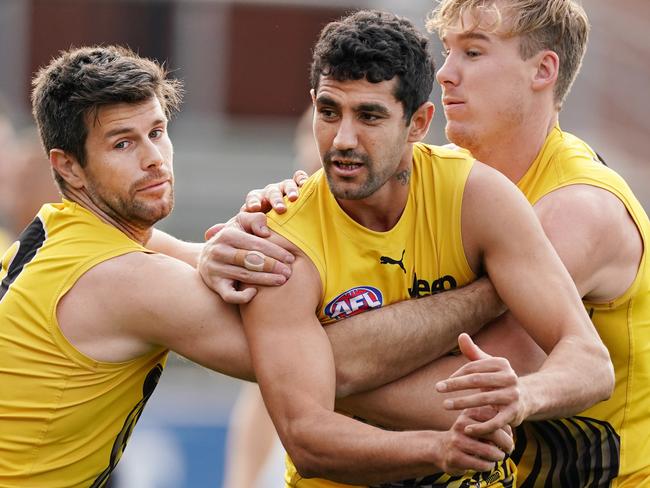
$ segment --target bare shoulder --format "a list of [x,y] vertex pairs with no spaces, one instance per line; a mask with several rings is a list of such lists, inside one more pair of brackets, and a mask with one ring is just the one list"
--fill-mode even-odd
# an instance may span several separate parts
[[582,295],[592,301],[608,301],[621,295],[635,279],[643,252],[643,243],[637,226],[623,202],[614,194],[607,190],[590,185],[581,184],[567,186],[556,190],[546,195],[535,204],[535,210],[543,226],[544,230],[570,272]]
[[183,261],[161,254],[152,254],[141,252],[132,252],[109,259],[100,263],[89,270],[81,277],[73,288],[88,295],[90,300],[99,300],[120,303],[124,309],[134,305],[138,306],[157,293],[173,286],[174,282],[185,279],[196,274],[194,269]]
[[510,201],[513,199],[524,203],[525,198],[519,189],[507,177],[497,170],[479,161],[475,161],[467,179],[463,204],[466,202],[476,202],[482,205],[491,202],[500,203],[501,199]]
[[174,312],[173,308],[182,308],[181,294],[186,292],[189,297],[197,293],[208,293],[196,271],[185,263],[163,255],[134,252],[118,256],[99,263],[83,274],[61,300],[57,308],[59,327],[70,343],[83,353],[97,360],[113,362],[130,360],[151,350],[155,343],[148,335],[153,329],[148,326],[154,324],[159,317]]
[[[509,179],[498,171],[482,163],[476,161],[468,177],[463,195],[462,208],[463,233],[476,228],[477,232],[488,227],[497,228],[515,223],[511,220],[523,215],[526,219],[530,220],[530,216],[534,216],[530,205],[521,192]],[[491,226],[485,226],[486,222],[490,222]]]
[[320,276],[316,266],[311,259],[302,249],[292,242],[274,231],[271,231],[270,240],[286,249],[294,255],[296,259],[292,266],[292,273],[290,277],[284,285],[276,287],[263,287],[259,288],[258,295],[252,301],[260,303],[259,296],[278,297],[288,296],[299,292],[302,297],[301,301],[315,305],[319,302],[322,289],[322,285]]
[[535,204],[535,209],[541,220],[547,224],[569,220],[587,227],[598,233],[603,232],[611,233],[612,228],[626,228],[626,222],[633,224],[633,221],[622,201],[615,195],[608,190],[590,185],[582,184],[577,184],[560,188],[546,195]]

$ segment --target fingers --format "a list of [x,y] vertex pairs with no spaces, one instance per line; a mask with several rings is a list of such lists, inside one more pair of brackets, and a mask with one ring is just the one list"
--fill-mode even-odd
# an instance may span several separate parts
[[309,176],[308,175],[305,171],[301,170],[296,170],[293,176],[293,180],[297,186],[298,187],[302,187],[302,186],[307,180]]
[[[223,279],[256,285],[273,286],[283,284],[291,274],[291,268],[286,264],[294,260],[293,255],[279,246],[265,239],[245,233],[238,229],[226,228],[206,243],[199,258],[199,270],[204,280],[209,287],[221,294],[218,286]],[[242,266],[248,264],[249,269]],[[254,271],[261,268],[261,272]]]
[[245,212],[267,212],[272,209],[281,214],[285,212],[287,208],[284,198],[286,196],[289,201],[295,201],[299,195],[299,189],[305,182],[308,178],[307,172],[298,169],[294,174],[292,179],[286,179],[278,183],[269,184],[265,188],[252,190],[247,195],[242,210]]
[[256,189],[250,191],[246,196],[244,205],[242,207],[242,211],[247,212],[268,212],[271,208],[267,201],[265,200],[264,195],[264,189]]
[[238,223],[242,230],[250,234],[256,235],[260,237],[269,237],[271,234],[266,224],[267,222],[266,214],[259,212],[251,213],[243,212],[239,212],[235,218],[236,222]]
[[[446,450],[446,461],[443,467],[446,472],[455,473],[461,472],[470,469],[478,471],[489,471],[494,467],[494,463],[505,459],[506,452],[490,440],[486,440],[472,437],[464,434],[461,423],[458,430],[452,429],[448,434],[451,440],[447,443]],[[498,440],[507,447],[509,446],[508,442],[500,436],[493,435],[492,437]]]
[[468,425],[477,420],[484,420],[493,418],[497,412],[495,408],[487,407],[474,409],[467,409],[462,412],[452,427],[446,434],[448,441],[444,449],[445,462],[443,468],[448,472],[457,472],[469,469],[487,471],[493,468],[493,463],[505,459],[506,453],[510,453],[514,448],[514,440],[507,429],[495,429],[480,436],[468,435],[466,431]]
[[211,237],[215,235],[225,227],[227,225],[224,223],[219,223],[214,225],[205,231],[204,238],[205,236],[205,240],[209,240]]
[[[492,443],[502,451],[507,454],[511,454],[515,447],[511,432],[504,428],[499,428],[491,432],[487,432],[480,434],[482,439]],[[469,427],[466,428],[466,432],[469,436],[477,432]]]
[[253,287],[248,287],[243,290],[237,290],[233,281],[231,280],[221,280],[215,290],[222,298],[225,302],[238,305],[248,303],[257,293],[257,289]]
[[502,405],[509,405],[517,403],[520,397],[519,389],[515,387],[511,387],[494,390],[474,393],[469,395],[447,399],[443,403],[444,407],[450,410],[460,410],[470,408],[492,405],[498,407]]
[[484,422],[475,423],[465,426],[465,432],[472,437],[481,437],[486,436],[493,432],[497,431],[499,429],[504,429],[511,424],[519,425],[518,424],[516,412],[513,408],[506,408],[499,411],[499,413],[493,418]]
[[[292,264],[296,258],[292,254],[281,246],[265,238],[270,235],[270,231],[266,225],[266,215],[259,213],[252,214],[240,213],[235,217],[236,225],[226,227],[221,230],[218,236],[207,242],[204,248],[204,252],[210,252],[215,260],[234,265],[235,250],[239,249],[257,251],[282,263]],[[290,269],[283,265],[275,268],[274,272],[282,272],[286,274]]]
[[[475,454],[470,454],[463,452],[454,453],[454,454],[449,463],[444,469],[446,473],[454,475],[459,475],[468,470],[473,470],[479,472],[483,472],[493,470],[495,462],[505,459],[505,455],[502,451],[499,458],[493,461],[487,460]],[[498,448],[494,447],[494,451],[499,451]],[[481,443],[475,440],[479,445]]]
[[451,375],[448,379],[441,381],[436,384],[436,389],[440,392],[448,392],[476,388],[499,388],[509,386],[517,383],[518,378],[507,359],[498,357],[488,357],[490,358],[473,361],[464,365]]
[[[494,444],[506,453],[511,453],[514,448],[514,442],[510,425],[502,423],[504,416],[495,406],[486,406],[482,407],[465,409],[461,415],[468,420],[464,428],[464,433],[474,437],[478,437],[482,440],[490,442]],[[476,420],[480,423],[471,423]],[[493,423],[488,424],[489,420]]]
[[257,251],[249,251],[240,249],[235,252],[234,263],[236,266],[243,267],[251,271],[260,272],[270,272],[275,268],[276,260],[266,256],[262,253]]
[[459,349],[468,360],[473,361],[490,358],[491,356],[486,353],[479,348],[467,333],[460,334],[458,339]]
[[[298,183],[293,179],[288,179],[283,182],[284,191],[289,201],[294,201],[298,199],[299,191],[298,189],[299,187]],[[305,180],[300,179],[300,187]]]
[[[294,192],[298,192],[293,180],[285,180],[282,183],[267,185],[264,191],[265,192],[264,197],[270,205],[276,212],[281,214],[285,212],[287,208],[286,204],[284,200],[284,195],[286,194],[285,185],[290,181]],[[294,199],[297,198],[297,193]]]

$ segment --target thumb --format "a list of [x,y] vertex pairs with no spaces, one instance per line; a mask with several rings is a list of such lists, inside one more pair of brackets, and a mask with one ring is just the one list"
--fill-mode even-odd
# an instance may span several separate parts
[[473,361],[484,359],[491,357],[491,356],[483,351],[477,346],[469,335],[465,333],[459,334],[458,340],[459,348],[462,353],[468,360]]
[[226,224],[224,223],[219,223],[214,225],[205,231],[205,235],[204,236],[206,241],[208,240],[224,228]]
[[237,218],[244,231],[248,232],[260,237],[269,237],[270,231],[266,225],[267,219],[265,214],[260,212],[256,212],[254,213],[242,213],[238,214]]

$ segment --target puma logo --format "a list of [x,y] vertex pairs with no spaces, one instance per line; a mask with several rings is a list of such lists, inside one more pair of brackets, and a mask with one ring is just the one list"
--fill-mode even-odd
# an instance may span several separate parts
[[396,260],[390,257],[386,256],[381,256],[380,258],[380,262],[381,264],[385,264],[398,265],[403,271],[406,275],[406,270],[404,266],[403,261],[405,253],[405,249],[404,249],[401,256],[400,260]]

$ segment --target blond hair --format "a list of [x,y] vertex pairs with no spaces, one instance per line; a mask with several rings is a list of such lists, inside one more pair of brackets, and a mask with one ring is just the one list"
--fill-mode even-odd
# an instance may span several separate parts
[[[505,26],[506,31],[498,33],[507,37],[521,36],[519,52],[524,60],[543,50],[552,50],[559,56],[559,74],[554,90],[554,98],[558,109],[560,109],[580,69],[586,49],[590,25],[584,9],[575,0],[438,0],[439,4],[430,14],[426,28],[441,35],[452,26],[460,23],[463,29],[469,27],[470,30],[477,28],[485,13],[491,13],[494,22],[487,26],[481,25],[494,32]],[[470,11],[475,23],[471,26],[463,25],[463,16]]]

